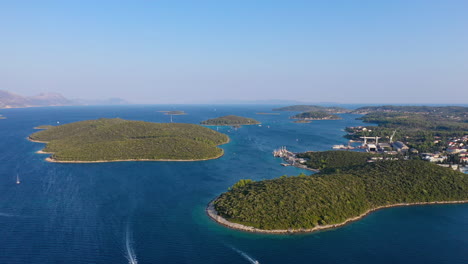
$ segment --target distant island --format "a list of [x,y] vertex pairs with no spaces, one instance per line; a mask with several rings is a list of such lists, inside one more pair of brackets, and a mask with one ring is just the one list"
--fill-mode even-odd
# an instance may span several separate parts
[[337,120],[342,118],[336,115],[321,111],[308,111],[310,112],[305,112],[292,116],[291,119],[311,120]]
[[58,126],[39,126],[48,129],[37,132],[29,136],[30,141],[47,143],[46,147],[38,153],[48,153],[52,154],[47,160],[51,162],[76,163],[123,161],[190,161],[214,159],[223,155],[223,150],[217,146],[229,142],[228,136],[205,127],[193,124],[167,123],[154,123],[139,121],[130,121],[117,118],[113,119],[103,119],[82,121]]
[[167,115],[185,115],[187,114],[183,111],[162,111]]
[[345,108],[339,107],[329,107],[314,105],[294,105],[290,106],[278,108],[273,109],[273,111],[283,111],[302,112],[306,112],[317,111],[335,114],[346,113],[348,113],[352,111],[350,110]]
[[251,180],[242,180],[211,202],[207,208],[208,215],[217,222],[231,228],[252,232],[279,233],[310,232],[330,228],[334,228],[359,219],[376,210],[386,207],[426,204],[451,203],[468,203],[468,175],[419,160],[386,160],[367,162],[370,154],[366,153],[329,151],[331,152],[314,154],[309,159],[308,164],[321,167],[323,172],[310,176],[302,175],[255,182]]
[[224,116],[217,118],[211,119],[204,121],[201,122],[201,124],[206,125],[227,126],[249,125],[260,124],[260,122],[256,120],[251,118],[247,118],[233,115],[227,115],[229,116]]
[[263,112],[259,112],[255,114],[260,115],[280,115],[280,113],[273,113]]
[[310,123],[313,121],[307,120],[296,120],[291,123]]

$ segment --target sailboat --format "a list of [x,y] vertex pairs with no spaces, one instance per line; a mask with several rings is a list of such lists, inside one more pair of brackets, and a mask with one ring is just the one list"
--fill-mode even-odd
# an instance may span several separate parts
[[18,173],[16,179],[16,184],[20,184],[21,183],[19,177]]

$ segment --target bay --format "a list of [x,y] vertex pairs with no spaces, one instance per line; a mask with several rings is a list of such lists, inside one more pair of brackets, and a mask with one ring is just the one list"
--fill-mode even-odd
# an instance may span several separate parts
[[[288,113],[283,112],[279,115],[257,115],[256,112],[269,112],[274,106],[141,105],[137,106],[61,107],[5,109],[0,112],[8,118],[0,121],[0,263],[252,263],[256,260],[260,263],[468,263],[468,205],[439,205],[392,208],[375,212],[361,220],[337,229],[308,234],[284,235],[253,234],[227,229],[210,220],[203,211],[207,203],[240,179],[262,180],[308,172],[300,169],[280,166],[281,160],[272,156],[273,149],[284,146],[295,152],[310,150],[328,150],[333,144],[346,144],[343,128],[362,124],[357,115],[343,114],[343,120],[326,120],[303,124],[292,124]],[[36,131],[32,127],[49,124],[54,125],[104,117],[157,122],[170,122],[170,117],[158,111],[183,109],[188,115],[173,116],[174,122],[195,123],[211,118],[232,114],[254,118],[262,122],[262,126],[244,126],[238,129],[227,127],[211,127],[229,135],[232,142],[222,146],[226,154],[219,159],[199,162],[120,162],[93,164],[55,164],[44,161],[45,155],[36,154],[44,145],[27,141],[25,137]],[[17,172],[22,180],[20,185],[15,184]]]

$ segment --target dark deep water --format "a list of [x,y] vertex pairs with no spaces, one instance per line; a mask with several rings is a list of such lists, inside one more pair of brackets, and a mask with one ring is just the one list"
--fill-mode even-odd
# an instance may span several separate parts
[[[256,115],[255,112],[268,112],[272,106],[105,106],[99,107],[65,107],[6,109],[0,112],[8,118],[0,122],[0,263],[138,263],[214,263],[253,263],[255,259],[262,263],[468,263],[468,205],[435,205],[385,209],[372,214],[359,221],[338,229],[309,234],[293,235],[270,235],[245,233],[227,229],[211,221],[204,213],[205,205],[239,179],[246,178],[257,180],[273,178],[286,174],[295,175],[305,171],[280,165],[281,160],[272,157],[271,150],[285,144],[292,151],[327,150],[331,145],[345,143],[343,127],[360,124],[355,115],[343,115],[345,120],[329,121],[315,121],[309,124],[292,124],[284,112],[279,115]],[[88,164],[52,164],[44,161],[45,155],[35,154],[43,145],[25,140],[37,125],[64,123],[103,117],[112,117],[168,123],[169,117],[156,112],[160,110],[185,110],[189,115],[173,117],[175,122],[198,123],[203,120],[228,114],[242,115],[260,120],[263,126],[245,126],[237,130],[222,126],[218,130],[231,136],[231,142],[223,147],[226,155],[216,160],[196,162],[131,162]],[[21,185],[14,184],[17,172],[21,178]]]

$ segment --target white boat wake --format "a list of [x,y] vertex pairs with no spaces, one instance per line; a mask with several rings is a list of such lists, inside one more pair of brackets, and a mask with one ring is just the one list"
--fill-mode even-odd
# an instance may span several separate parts
[[250,256],[246,253],[236,248],[232,247],[231,248],[242,256],[252,264],[259,264],[261,263],[257,260],[256,260]]
[[0,217],[15,217],[15,215],[4,213],[0,213]]
[[126,258],[128,259],[129,263],[130,264],[137,264],[138,262],[133,247],[133,237],[130,231],[130,224],[128,223],[127,222],[125,243],[126,253]]

